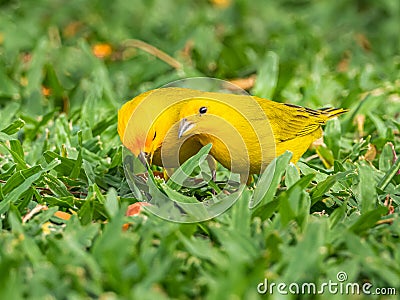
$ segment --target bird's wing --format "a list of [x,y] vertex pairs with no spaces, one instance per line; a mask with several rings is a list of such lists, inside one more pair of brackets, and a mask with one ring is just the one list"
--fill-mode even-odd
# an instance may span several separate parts
[[258,102],[260,103],[267,116],[273,130],[276,140],[281,141],[282,142],[311,134],[320,128],[320,126],[326,123],[326,121],[345,112],[347,110],[331,108],[325,108],[317,110],[306,108],[291,104],[284,104],[262,99]]

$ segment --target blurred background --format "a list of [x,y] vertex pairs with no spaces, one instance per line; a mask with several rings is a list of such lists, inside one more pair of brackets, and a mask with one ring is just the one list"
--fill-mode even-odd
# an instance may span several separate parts
[[[208,76],[223,79],[241,79],[235,82],[257,95],[313,107],[330,104],[348,107],[362,98],[360,94],[380,88],[381,94],[399,88],[399,83],[393,85],[399,77],[399,2],[395,0],[370,1],[366,0],[350,1],[345,0],[329,1],[306,0],[254,1],[215,0],[205,1],[161,0],[139,1],[116,0],[112,2],[96,0],[48,1],[44,0],[32,1],[1,0],[0,5],[0,108],[10,101],[18,102],[24,112],[37,116],[54,109],[71,113],[81,108],[86,101],[93,111],[99,110],[98,118],[103,117],[102,108],[114,108],[141,92],[157,87],[176,79],[195,76]],[[101,100],[101,108],[95,106]],[[95,115],[82,117],[95,118]]]

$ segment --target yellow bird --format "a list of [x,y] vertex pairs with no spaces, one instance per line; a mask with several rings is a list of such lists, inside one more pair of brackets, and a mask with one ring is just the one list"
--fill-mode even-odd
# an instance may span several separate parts
[[340,108],[326,108],[315,110],[291,104],[284,104],[253,96],[208,92],[182,88],[162,88],[141,94],[124,105],[119,112],[118,123],[118,131],[124,145],[136,155],[141,155],[151,159],[154,164],[166,167],[175,167],[197,152],[201,147],[209,143],[213,144],[210,154],[224,166],[239,174],[257,174],[263,171],[268,164],[273,158],[282,154],[287,150],[293,153],[291,162],[296,163],[313,142],[322,136],[322,125],[332,118],[342,114],[347,111]]

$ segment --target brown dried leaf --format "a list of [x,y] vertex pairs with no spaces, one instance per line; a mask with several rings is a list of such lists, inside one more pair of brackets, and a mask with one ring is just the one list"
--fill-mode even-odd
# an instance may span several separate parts
[[[228,80],[230,83],[239,87],[242,89],[247,90],[251,89],[254,85],[256,80],[256,76],[255,74],[251,75],[251,76],[243,78],[237,78],[229,80]],[[227,85],[227,87],[225,88],[232,89],[232,86]]]
[[371,44],[370,42],[364,34],[358,33],[355,37],[357,44],[362,47],[365,51],[370,51],[371,49]]
[[49,208],[45,205],[38,204],[22,218],[22,222],[25,223],[30,220],[33,216],[43,210],[47,210]]
[[365,160],[371,162],[374,160],[377,154],[377,151],[375,145],[371,144],[368,144],[368,149],[365,155],[364,156]]

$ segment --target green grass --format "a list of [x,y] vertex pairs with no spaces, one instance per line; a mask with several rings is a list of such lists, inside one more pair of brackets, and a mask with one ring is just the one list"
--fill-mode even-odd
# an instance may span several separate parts
[[[118,299],[202,299],[258,299],[257,285],[267,277],[269,283],[311,282],[319,285],[330,280],[337,282],[337,272],[345,271],[348,277],[346,282],[371,283],[374,287],[395,287],[400,294],[400,207],[400,158],[394,164],[394,153],[400,154],[400,42],[398,31],[399,2],[395,0],[369,1],[261,1],[233,1],[224,9],[209,1],[101,1],[32,1],[2,0],[0,7],[0,299]],[[134,217],[124,216],[128,205],[137,202],[125,178],[122,162],[122,146],[117,133],[117,109],[127,100],[142,92],[182,78],[204,76],[226,79],[247,77],[254,74],[258,75],[251,94],[315,108],[329,106],[349,108],[350,112],[337,120],[330,121],[325,128],[325,148],[308,151],[298,165],[301,174],[282,157],[278,159],[275,173],[265,174],[264,180],[270,184],[246,189],[235,205],[225,213],[211,220],[199,223],[181,224],[165,221],[145,211]],[[167,53],[183,66],[173,66],[132,45],[131,39],[141,40]],[[92,47],[100,43],[110,44],[112,54],[103,58],[94,57]],[[331,294],[327,293],[303,298],[336,299],[349,298],[360,299],[365,296]],[[54,215],[59,210],[73,215],[68,221]],[[45,205],[49,209],[27,216],[37,205]],[[202,189],[189,192],[196,196],[211,196]],[[389,299],[393,297],[372,295],[371,299]],[[329,170],[319,157],[333,165]],[[271,298],[280,298],[276,288]],[[131,224],[127,230],[121,230],[125,223]],[[391,211],[385,203],[391,201]]]

